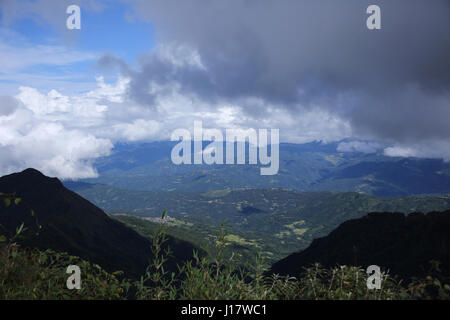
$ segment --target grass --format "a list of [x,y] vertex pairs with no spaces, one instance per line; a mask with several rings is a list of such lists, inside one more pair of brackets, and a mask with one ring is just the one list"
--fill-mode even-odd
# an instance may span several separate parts
[[[384,273],[381,290],[368,289],[366,283],[368,276],[364,270],[355,266],[337,266],[333,268],[324,268],[317,264],[305,269],[303,274],[300,278],[282,277],[277,275],[265,276],[261,255],[257,255],[253,264],[247,268],[238,267],[232,255],[226,255],[224,249],[227,245],[227,232],[223,227],[216,235],[215,247],[210,248],[208,257],[201,257],[194,251],[192,260],[180,266],[178,274],[167,272],[164,267],[171,254],[170,250],[162,251],[162,246],[167,239],[164,224],[153,237],[152,250],[155,258],[140,279],[133,281],[124,278],[121,272],[108,273],[99,266],[69,255],[48,250],[44,251],[21,248],[15,243],[3,244],[0,248],[0,299],[47,299],[51,300],[68,299],[131,299],[172,300],[177,299],[214,300],[218,299],[261,300],[287,299],[304,300],[349,300],[446,299],[450,299],[450,286],[438,276],[429,276],[424,279],[415,279],[407,286],[393,276]],[[68,276],[65,272],[68,265],[78,265],[82,271],[82,283],[81,290],[70,290],[66,288],[66,281]],[[436,262],[433,267],[439,272],[439,266]]]

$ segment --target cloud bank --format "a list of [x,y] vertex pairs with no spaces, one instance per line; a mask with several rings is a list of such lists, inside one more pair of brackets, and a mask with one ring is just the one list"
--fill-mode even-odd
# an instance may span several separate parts
[[[350,121],[354,134],[403,142],[433,139],[450,139],[450,127],[445,119],[450,119],[450,94],[450,3],[444,0],[431,2],[423,0],[401,1],[282,1],[253,1],[243,0],[206,2],[198,0],[180,2],[176,1],[156,0],[150,1],[137,0],[129,2],[135,5],[137,17],[152,22],[156,27],[161,43],[176,43],[194,49],[196,63],[177,64],[154,55],[142,60],[140,69],[131,73],[131,95],[137,102],[153,106],[156,97],[147,88],[155,83],[161,86],[176,83],[183,92],[197,95],[214,105],[218,101],[225,100],[239,103],[246,114],[263,119],[272,117],[270,110],[274,104],[296,116],[307,110],[320,108]],[[369,31],[365,25],[367,6],[376,3],[382,8],[382,30]],[[253,104],[249,98],[263,100],[263,104]]]
[[[450,102],[450,4],[447,0],[349,1],[296,1],[242,0],[224,1],[122,0],[132,8],[131,18],[146,21],[154,25],[158,44],[151,53],[141,55],[135,67],[112,55],[104,55],[98,62],[98,72],[108,74],[120,73],[117,82],[109,84],[99,77],[97,87],[83,94],[63,95],[55,90],[44,93],[30,87],[22,87],[17,97],[18,105],[3,97],[5,107],[0,112],[0,121],[7,124],[16,137],[27,137],[28,132],[13,125],[14,116],[22,112],[27,115],[28,127],[44,124],[36,134],[44,132],[50,136],[62,135],[69,141],[79,139],[91,142],[68,157],[70,147],[44,160],[62,173],[80,171],[80,177],[96,174],[89,167],[89,160],[108,153],[116,141],[136,141],[167,140],[175,128],[192,128],[194,120],[203,120],[205,127],[222,128],[280,128],[280,139],[285,142],[336,141],[346,138],[355,140],[339,144],[339,151],[374,152],[381,149],[388,156],[412,156],[450,159]],[[382,14],[382,30],[366,29],[366,8],[372,4],[380,5]],[[0,146],[15,149],[15,143],[0,137]],[[4,158],[0,163],[3,168],[10,168],[12,161]],[[49,6],[49,1],[39,0],[32,3]]]

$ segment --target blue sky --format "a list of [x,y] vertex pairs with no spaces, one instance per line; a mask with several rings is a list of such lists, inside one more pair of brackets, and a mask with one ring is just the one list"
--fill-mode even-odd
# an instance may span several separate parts
[[[0,43],[8,47],[9,57],[19,56],[34,47],[34,59],[25,64],[26,59],[14,62],[10,68],[6,63],[0,71],[0,93],[9,93],[19,86],[27,85],[43,90],[57,89],[65,93],[73,93],[88,90],[95,81],[97,72],[95,68],[96,60],[106,53],[110,54],[125,61],[132,66],[136,64],[136,57],[144,53],[150,53],[155,46],[153,25],[140,20],[132,19],[129,9],[126,5],[117,1],[109,2],[101,11],[85,10],[81,6],[81,14],[82,26],[81,30],[65,30],[65,20],[69,15],[60,11],[62,26],[58,27],[48,21],[32,15],[20,16],[6,24],[0,10]],[[46,62],[38,56],[43,53],[62,56],[69,53],[80,56],[79,58],[71,57],[60,63],[53,63],[49,56]],[[41,46],[46,46],[46,51],[35,50]],[[45,81],[37,81],[45,77]],[[104,79],[108,82],[108,76]]]

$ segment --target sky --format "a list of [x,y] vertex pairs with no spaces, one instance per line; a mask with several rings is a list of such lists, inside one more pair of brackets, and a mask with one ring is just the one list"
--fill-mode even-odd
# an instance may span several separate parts
[[[116,143],[168,140],[176,128],[192,129],[195,120],[202,120],[204,127],[224,129],[229,128],[279,129],[281,142],[302,143],[316,141],[331,142],[344,140],[337,149],[342,152],[382,152],[388,156],[396,156],[450,159],[450,2],[446,0],[400,0],[396,1],[364,0],[286,0],[282,1],[264,0],[96,0],[0,0],[0,175],[31,167],[61,178],[84,178],[97,176],[92,164],[96,158],[108,155]],[[81,30],[68,30],[66,8],[74,3],[81,8]],[[368,5],[377,4],[381,10],[381,30],[369,30],[366,25]]]

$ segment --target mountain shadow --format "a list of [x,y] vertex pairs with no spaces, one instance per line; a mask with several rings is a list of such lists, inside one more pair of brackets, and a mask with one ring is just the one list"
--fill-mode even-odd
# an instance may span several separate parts
[[[142,275],[152,258],[151,241],[120,222],[111,218],[103,211],[77,194],[69,190],[56,178],[50,178],[33,169],[28,169],[22,172],[9,175],[0,178],[0,192],[7,193],[14,193],[22,199],[19,204],[6,207],[0,204],[0,224],[2,228],[1,233],[13,234],[18,226],[23,222],[28,229],[25,233],[25,239],[19,241],[22,245],[44,249],[50,249],[71,254],[98,264],[108,271],[123,270],[126,276],[133,278]],[[176,272],[177,264],[190,259],[195,248],[192,244],[169,236],[166,246],[170,246],[172,257],[167,263],[166,269]],[[38,225],[43,226],[39,231]]]
[[430,268],[429,260],[438,260],[441,264],[442,275],[446,277],[450,276],[450,210],[445,212],[413,213],[406,216],[401,213],[370,213],[362,218],[350,220],[343,223],[326,237],[315,239],[308,248],[300,252],[294,253],[272,265],[269,272],[283,275],[300,276],[304,267],[308,267],[317,262],[328,267],[333,267],[337,265],[352,265],[366,268],[371,265],[378,265],[383,270],[390,270],[390,274],[396,275],[403,279],[407,280],[414,276],[422,276],[427,275]]

